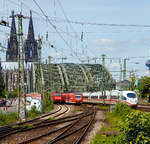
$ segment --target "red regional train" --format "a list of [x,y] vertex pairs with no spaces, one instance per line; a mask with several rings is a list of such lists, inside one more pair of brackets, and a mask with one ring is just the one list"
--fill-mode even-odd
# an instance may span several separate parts
[[53,102],[56,103],[61,103],[62,102],[62,98],[61,93],[56,93],[58,92],[54,93],[53,94]]
[[53,93],[53,102],[56,103],[70,103],[79,104],[83,102],[83,93],[77,92],[73,93]]

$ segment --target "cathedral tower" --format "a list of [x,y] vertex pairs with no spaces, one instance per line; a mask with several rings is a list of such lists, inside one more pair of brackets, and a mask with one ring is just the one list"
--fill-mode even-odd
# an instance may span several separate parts
[[27,38],[24,43],[25,60],[25,62],[37,62],[38,60],[38,54],[37,45],[37,41],[35,39],[34,35],[34,31],[32,17],[32,13],[30,10],[30,18],[28,32]]
[[12,11],[12,21],[11,25],[10,38],[8,39],[8,43],[6,55],[6,61],[9,62],[17,62],[18,58],[18,44],[16,31],[15,20],[14,15],[14,11]]

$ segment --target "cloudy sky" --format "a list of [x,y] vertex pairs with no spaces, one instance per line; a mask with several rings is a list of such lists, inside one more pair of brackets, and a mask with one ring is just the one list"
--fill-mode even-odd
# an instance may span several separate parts
[[[136,71],[136,75],[139,77],[146,74],[146,70],[145,63],[148,58],[149,54],[150,44],[150,21],[149,17],[150,9],[149,10],[150,1],[146,0],[36,0],[40,7],[44,13],[49,19],[47,21],[42,13],[35,3],[35,0],[0,0],[0,15],[1,19],[8,20],[10,24],[12,20],[8,17],[11,15],[11,11],[14,10],[17,14],[21,9],[24,16],[29,16],[29,10],[31,9],[33,13],[33,19],[35,34],[36,39],[40,34],[43,38],[43,48],[42,52],[44,61],[49,55],[59,59],[54,59],[54,62],[60,62],[60,57],[67,57],[66,62],[79,62],[88,58],[99,58],[96,63],[101,63],[101,55],[104,54],[106,55],[106,66],[109,70],[114,71],[114,70],[119,71],[120,67],[119,60],[123,65],[123,58],[130,58],[127,61],[127,70],[132,71],[130,70]],[[10,30],[11,29],[0,26],[0,42],[4,45],[2,46],[7,46],[7,40]],[[28,26],[29,20],[24,18],[23,23],[24,40],[25,39],[28,31]],[[0,54],[1,58],[5,61],[5,54],[1,52]],[[117,78],[119,78],[119,73],[113,72],[112,74]],[[48,31],[48,39],[46,39],[46,34]],[[54,48],[50,48],[50,44],[54,46]],[[89,62],[93,63],[96,61],[91,61]],[[109,24],[107,25],[100,25],[102,24]],[[129,71],[127,74],[127,77],[129,75]],[[116,24],[114,25],[108,25],[110,24]],[[123,26],[117,26],[119,25],[125,25]],[[137,25],[141,25],[140,27]],[[17,19],[16,22],[17,25]]]

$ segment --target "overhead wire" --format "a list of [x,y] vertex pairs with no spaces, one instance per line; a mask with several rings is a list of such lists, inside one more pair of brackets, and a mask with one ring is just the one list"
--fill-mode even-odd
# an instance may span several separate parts
[[[38,1],[34,0],[33,1],[40,10],[45,17],[48,21],[49,23],[54,29],[60,37],[68,47],[72,50],[72,49],[68,43],[60,33],[57,29],[55,25],[50,21],[48,17],[45,13],[37,2]],[[73,52],[73,53],[78,59],[80,62],[80,58],[76,55],[77,54]]]
[[[137,25],[133,24],[129,25],[128,23],[128,25],[124,24],[109,24],[95,23],[84,22],[76,21],[70,21],[66,15],[62,6],[59,0],[58,1],[58,2],[65,16],[66,20],[60,20],[62,23],[62,21],[67,22],[70,24],[70,23],[81,24],[81,25],[86,24],[91,25],[106,26],[114,26],[129,27],[150,27],[150,25]],[[56,28],[51,22],[51,21],[47,15],[46,16],[44,12],[41,8],[40,10],[42,10],[43,15],[47,18],[45,19],[49,21],[49,22],[56,31],[57,34],[58,32],[59,36],[62,32],[57,31],[58,27],[57,26],[57,30]],[[7,0],[14,4],[18,6],[20,6],[19,4],[11,0]],[[60,38],[61,36],[61,40],[62,38],[63,40],[66,44],[67,45],[69,45],[63,37],[61,34]],[[41,14],[33,10],[32,11],[39,15],[41,15]],[[25,6],[29,8],[27,5],[20,0],[23,4]],[[34,2],[36,1],[34,0],[33,0]],[[76,31],[75,33],[77,33]]]
[[[60,1],[61,0],[57,0],[60,7],[66,19],[66,20],[69,24],[69,25],[73,31],[76,35],[75,34],[75,38],[81,41],[82,48],[83,46],[83,42],[85,45],[85,42],[83,40],[83,29],[81,33],[80,31],[81,34],[81,37],[78,36],[77,32],[76,32],[71,24],[71,22],[67,16],[63,7]],[[90,53],[92,54],[94,53],[91,53],[91,50]],[[78,54],[77,51],[76,54]],[[89,52],[89,49],[87,49],[88,50]],[[83,28],[83,25],[82,26]],[[69,31],[69,33],[70,33],[70,32]],[[66,32],[66,34],[67,34],[67,33]]]
[[[60,1],[58,0],[57,0],[59,5],[60,5],[60,9],[61,8],[64,15],[66,19],[66,20],[69,24],[69,25],[73,31],[76,35],[77,38],[78,36],[76,33],[76,32],[71,24],[71,23],[65,12],[63,7]],[[80,38],[79,37],[79,39],[80,39]]]

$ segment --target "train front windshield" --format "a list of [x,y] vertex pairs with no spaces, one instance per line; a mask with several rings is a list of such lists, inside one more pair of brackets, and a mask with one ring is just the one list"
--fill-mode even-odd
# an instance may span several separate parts
[[127,96],[129,98],[136,98],[136,94],[134,93],[128,93]]
[[55,94],[56,97],[60,97],[62,95],[60,94]]
[[78,100],[82,99],[81,98],[81,94],[75,94],[75,98]]

